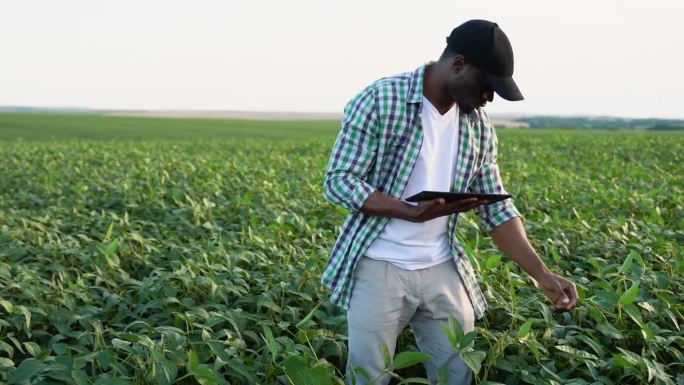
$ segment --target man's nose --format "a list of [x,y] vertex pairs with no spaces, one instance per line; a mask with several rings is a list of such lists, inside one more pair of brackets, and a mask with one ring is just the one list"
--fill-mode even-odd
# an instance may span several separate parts
[[489,90],[485,92],[483,96],[488,102],[492,102],[493,101],[494,93],[492,90]]

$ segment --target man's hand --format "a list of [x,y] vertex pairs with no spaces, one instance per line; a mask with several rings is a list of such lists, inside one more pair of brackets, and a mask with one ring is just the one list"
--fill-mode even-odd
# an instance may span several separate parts
[[575,305],[578,299],[578,296],[575,283],[569,280],[550,272],[548,272],[544,277],[538,280],[538,282],[540,289],[551,301],[557,311],[564,311],[571,310]]
[[467,211],[479,205],[488,204],[489,200],[478,198],[472,198],[446,203],[444,198],[439,198],[420,201],[417,206],[408,203],[385,194],[377,190],[367,197],[362,206],[360,211],[368,215],[382,216],[392,218],[396,218],[413,222],[423,222],[440,216]]
[[433,199],[420,201],[412,210],[412,214],[406,219],[412,222],[424,222],[439,217],[455,213],[468,211],[480,205],[489,203],[487,200],[478,198],[470,198],[458,200],[452,202],[446,203],[444,198]]

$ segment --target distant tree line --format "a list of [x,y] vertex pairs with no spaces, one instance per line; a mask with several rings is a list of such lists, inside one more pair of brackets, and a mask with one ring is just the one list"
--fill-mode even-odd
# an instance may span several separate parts
[[684,120],[670,119],[634,119],[607,117],[565,117],[543,116],[535,116],[531,117],[522,117],[515,120],[527,123],[530,128],[563,128],[586,129],[621,129],[644,130],[665,130],[669,131],[684,130]]
[[649,128],[649,130],[662,131],[674,131],[683,130],[684,132],[684,125],[680,124],[680,125],[657,124],[656,124]]

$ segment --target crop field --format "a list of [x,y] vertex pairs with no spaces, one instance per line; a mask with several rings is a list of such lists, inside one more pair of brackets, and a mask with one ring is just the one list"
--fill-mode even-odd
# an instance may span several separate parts
[[[339,122],[263,122],[44,115],[0,115],[0,384],[343,384],[346,358],[346,321],[344,312],[330,304],[319,277],[347,211],[323,200],[322,179]],[[532,244],[552,270],[577,282],[580,299],[574,310],[557,314],[526,273],[499,252],[472,212],[460,215],[457,233],[474,264],[490,307],[472,335],[462,335],[454,323],[445,335],[475,370],[477,384],[684,384],[684,134],[610,131],[499,129],[499,162],[507,191],[513,194]],[[400,337],[395,358],[386,363],[395,383],[427,383],[412,333],[407,329]]]
[[156,141],[195,140],[254,139],[280,140],[285,139],[307,139],[334,136],[339,129],[339,122],[331,121],[259,121],[204,119],[121,117],[91,115],[27,114],[0,114],[0,140],[13,140],[22,139],[31,141],[78,140],[152,140]]

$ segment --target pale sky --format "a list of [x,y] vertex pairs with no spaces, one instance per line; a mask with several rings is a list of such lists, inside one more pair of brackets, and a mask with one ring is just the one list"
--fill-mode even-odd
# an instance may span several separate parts
[[681,92],[684,88],[684,2],[677,0],[586,0],[564,1],[537,0],[407,1],[393,0],[245,1],[45,0],[0,0],[0,106],[81,107],[112,109],[165,109],[341,112],[348,99],[377,78],[412,70],[428,60],[437,59],[445,45],[445,38],[458,24],[476,17],[497,22],[512,43],[515,57],[514,77],[527,100],[512,103],[497,97],[486,107],[490,113],[577,114],[641,117],[684,118]]

